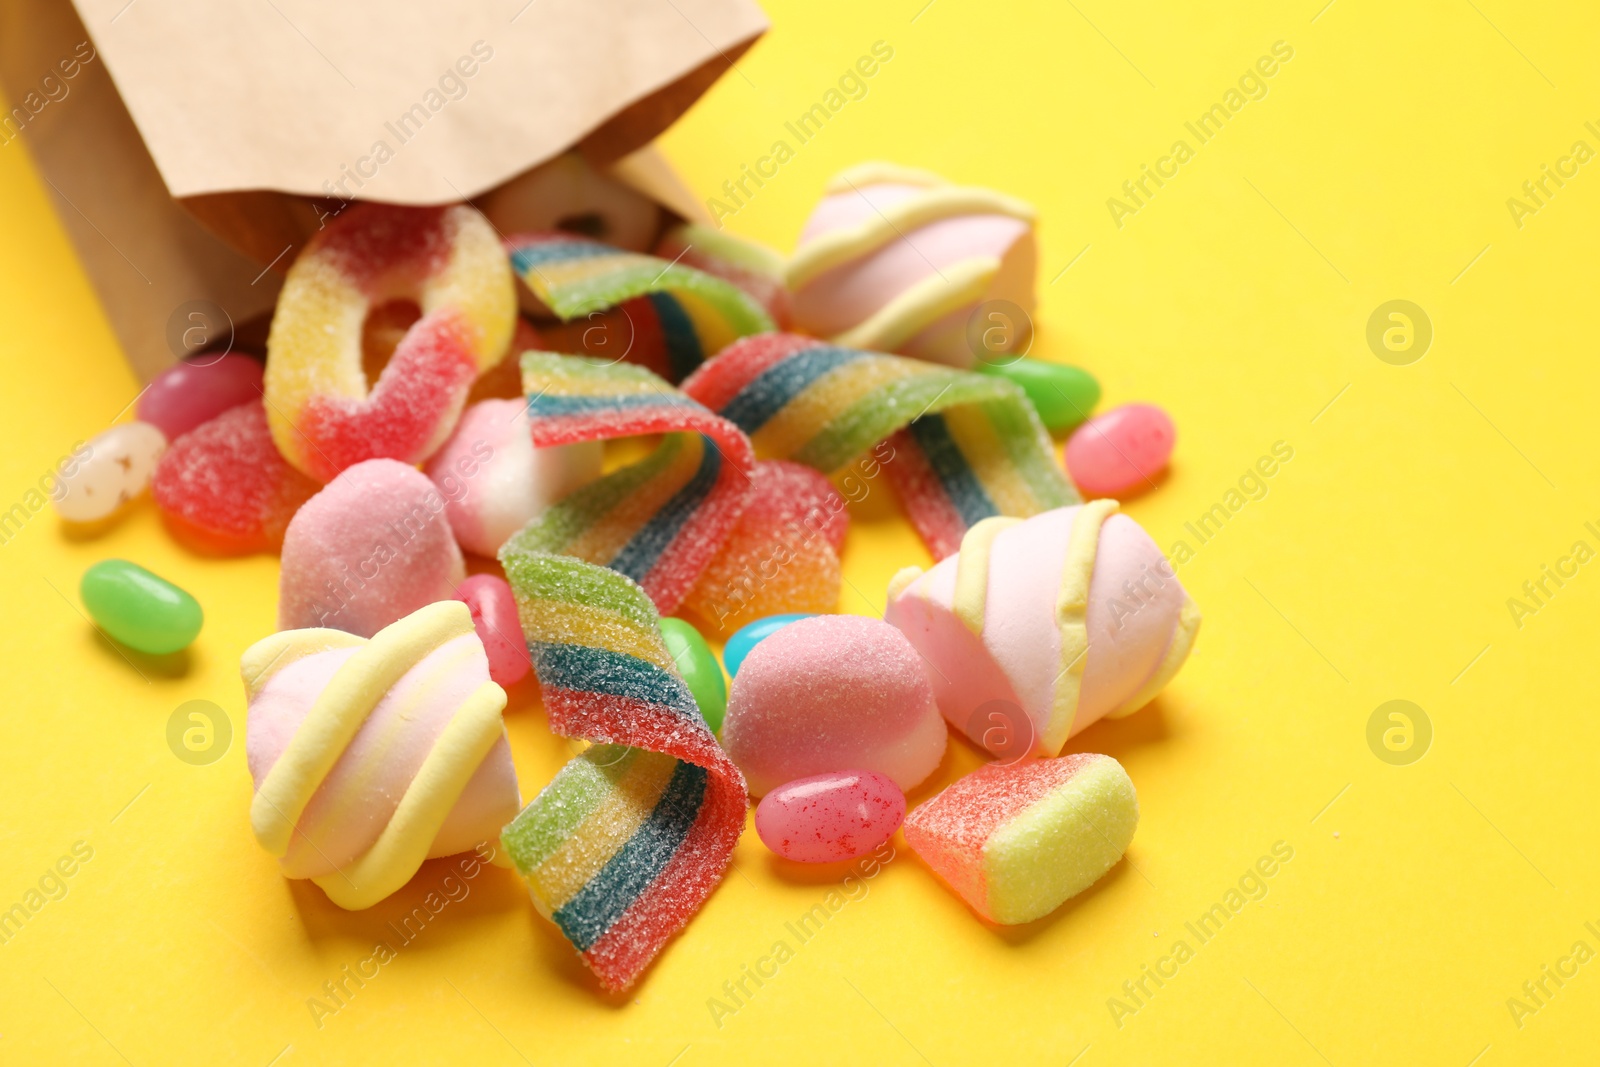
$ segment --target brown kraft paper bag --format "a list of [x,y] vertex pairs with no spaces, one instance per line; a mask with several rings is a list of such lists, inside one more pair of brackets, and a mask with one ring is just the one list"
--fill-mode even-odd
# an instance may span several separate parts
[[648,249],[663,217],[701,221],[703,210],[649,143],[745,52],[768,26],[754,0],[514,0],[437,4],[412,0],[383,4],[280,0],[244,5],[175,0],[0,0],[0,78],[7,109],[0,117],[0,151],[29,150],[136,374],[145,382],[181,355],[228,340],[247,348],[263,339],[282,275],[302,244],[353,198],[419,205],[474,199],[504,231],[580,216],[601,239]]

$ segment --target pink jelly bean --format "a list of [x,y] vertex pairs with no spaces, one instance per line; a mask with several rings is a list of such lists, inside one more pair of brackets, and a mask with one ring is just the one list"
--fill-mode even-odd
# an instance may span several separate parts
[[201,355],[175,365],[157,376],[141,396],[138,405],[138,419],[156,426],[172,441],[229,409],[262,395],[263,368],[260,362],[243,355],[229,353],[221,355]]
[[1175,442],[1175,428],[1170,418],[1161,408],[1147,404],[1129,404],[1112,409],[1084,423],[1067,441],[1064,457],[1067,472],[1081,491],[1091,497],[1111,496],[1149,487],[1155,476],[1168,464]]
[[457,587],[455,598],[466,603],[470,609],[476,631],[486,651],[491,679],[501,686],[512,686],[529,672],[531,664],[511,588],[505,580],[490,574],[478,574],[467,578]]
[[768,793],[758,805],[754,819],[759,837],[771,850],[789,860],[808,863],[842,862],[863,855],[889,839],[900,826],[906,813],[905,796],[889,777],[872,771],[847,771],[812,776],[792,781]]

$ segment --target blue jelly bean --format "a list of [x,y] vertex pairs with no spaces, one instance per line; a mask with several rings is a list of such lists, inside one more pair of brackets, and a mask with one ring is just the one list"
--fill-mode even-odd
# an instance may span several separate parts
[[756,644],[788,624],[805,618],[814,617],[814,613],[788,613],[769,616],[756,620],[742,627],[729,638],[723,649],[723,663],[730,677],[735,676],[741,664]]

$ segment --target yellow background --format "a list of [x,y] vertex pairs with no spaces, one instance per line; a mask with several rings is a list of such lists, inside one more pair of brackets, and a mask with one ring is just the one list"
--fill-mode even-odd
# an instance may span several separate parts
[[[1021,930],[985,928],[905,849],[740,1011],[715,1025],[706,1003],[825,895],[837,873],[794,875],[747,833],[727,882],[629,997],[604,999],[507,873],[491,869],[319,1029],[306,1003],[446,873],[431,863],[407,890],[365,914],[340,913],[312,886],[287,884],[250,836],[238,653],[274,625],[276,560],[203,561],[168,540],[148,503],[96,540],[69,541],[46,510],[0,552],[5,622],[1,764],[0,906],[16,901],[79,839],[94,856],[0,953],[0,1061],[101,1063],[624,1062],[651,1065],[761,1062],[976,1063],[1546,1064],[1586,1062],[1600,1018],[1600,962],[1590,962],[1519,1029],[1505,1002],[1600,923],[1595,632],[1600,565],[1591,563],[1518,628],[1505,603],[1599,521],[1593,244],[1600,218],[1600,163],[1590,163],[1519,229],[1505,202],[1600,120],[1593,11],[1480,0],[1397,6],[1369,0],[1229,5],[1022,2],[770,0],[775,29],[664,140],[668,152],[703,197],[755,160],[878,39],[895,57],[726,224],[787,251],[827,176],[851,162],[883,156],[1031,199],[1042,216],[1038,354],[1091,368],[1112,404],[1140,398],[1166,406],[1180,430],[1170,477],[1126,508],[1167,547],[1278,440],[1295,456],[1180,572],[1206,617],[1194,657],[1154,706],[1073,740],[1123,761],[1139,790],[1143,818],[1127,861],[1053,916]],[[0,506],[8,507],[76,441],[100,431],[137,392],[23,147],[0,147],[0,426]],[[176,663],[124,658],[94,633],[76,608],[79,574],[107,555],[135,559],[193,591],[208,611],[202,638]],[[1105,205],[1253,64],[1281,39],[1295,50],[1267,87],[1119,230]],[[1295,852],[1252,903],[1119,1028],[1106,1004],[1278,840]],[[927,556],[881,495],[859,511],[847,550],[844,610],[878,613],[891,572]],[[188,699],[215,700],[233,717],[234,746],[213,766],[186,766],[166,748],[166,717]],[[1410,367],[1380,363],[1363,338],[1373,308],[1399,297],[1424,307],[1436,330],[1431,351]],[[1431,750],[1409,767],[1381,763],[1365,743],[1368,715],[1391,698],[1416,701],[1435,728]],[[507,717],[526,796],[534,794],[567,755],[522,686]],[[937,785],[978,763],[954,741]]]

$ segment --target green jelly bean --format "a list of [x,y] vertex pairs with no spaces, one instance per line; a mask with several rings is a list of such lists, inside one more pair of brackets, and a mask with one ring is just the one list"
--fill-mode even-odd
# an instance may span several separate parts
[[1098,381],[1087,372],[1077,367],[1029,358],[1020,358],[1010,363],[979,361],[976,370],[1010,380],[1025,392],[1037,410],[1044,425],[1050,431],[1068,430],[1084,422],[1100,399],[1101,391]]
[[80,596],[90,615],[98,625],[119,642],[138,651],[156,655],[172,653],[187,647],[199,633],[203,622],[203,610],[192,595],[146,569],[125,560],[109,559],[95,564],[85,572],[80,584]]
[[722,669],[702,635],[690,624],[680,619],[669,617],[661,619],[661,632],[668,651],[692,693],[709,728],[715,733],[720,731],[726,709],[727,691]]

